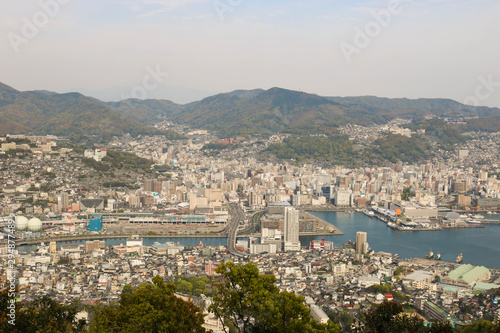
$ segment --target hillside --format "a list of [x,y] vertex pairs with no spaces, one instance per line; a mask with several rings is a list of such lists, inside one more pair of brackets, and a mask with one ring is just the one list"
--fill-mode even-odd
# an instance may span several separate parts
[[412,119],[432,114],[440,116],[449,115],[478,116],[482,117],[494,115],[500,116],[500,109],[495,108],[466,106],[450,99],[393,99],[368,96],[364,97],[324,97],[313,94],[279,88],[272,88],[268,90],[257,89],[253,90],[238,90],[228,93],[219,94],[185,105],[177,105],[168,101],[148,101],[121,102],[113,106],[116,111],[144,123],[151,123],[167,118],[172,121],[216,132],[222,136],[265,134],[280,132],[299,134],[321,133],[330,134],[335,133],[337,126],[347,123],[353,123],[361,125],[380,124],[397,117]]
[[372,96],[361,96],[359,97],[329,97],[327,99],[340,103],[354,107],[361,107],[370,110],[375,113],[389,115],[393,117],[411,118],[428,115],[435,115],[439,116],[450,115],[475,116],[483,117],[495,115],[500,115],[500,109],[496,108],[482,107],[476,107],[465,105],[450,99],[430,99],[422,98],[418,99],[396,98],[391,99]]
[[465,131],[476,131],[495,132],[500,131],[500,115],[498,116],[485,117],[479,118],[469,119],[466,125],[460,127]]
[[170,118],[174,122],[184,123],[197,127],[218,132],[223,136],[261,134],[268,134],[277,132],[300,133],[308,133],[312,131],[331,134],[338,125],[347,122],[351,122],[365,125],[373,123],[385,123],[389,118],[373,114],[361,108],[349,107],[317,95],[277,88],[272,88],[266,91],[261,90],[239,91],[212,96],[197,102],[184,105],[181,112],[174,113]]
[[118,102],[107,103],[76,93],[59,94],[45,91],[20,92],[10,87],[0,83],[0,133],[22,133],[51,134],[78,137],[108,138],[124,133],[135,135],[144,134],[161,134],[171,139],[181,138],[180,135],[172,131],[165,132],[149,126],[166,119],[176,123],[209,130],[225,137],[240,135],[267,135],[279,132],[303,135],[314,133],[334,134],[338,126],[347,123],[362,125],[382,124],[397,117],[413,119],[427,115],[448,116],[471,116],[488,117],[489,121],[474,118],[462,129],[493,131],[499,127],[500,109],[496,108],[466,106],[455,101],[447,99],[410,99],[402,98],[392,99],[369,96],[355,97],[327,97],[279,88],[247,90],[238,90],[228,93],[218,94],[189,104],[181,105],[165,100],[144,100],[130,99]]
[[0,117],[3,121],[0,134],[15,133],[38,134],[49,134],[79,138],[93,138],[93,141],[100,140],[109,140],[112,136],[130,133],[133,137],[141,134],[148,135],[164,135],[171,140],[183,137],[174,131],[162,131],[126,117],[97,101],[77,93],[56,94],[42,91],[22,92],[18,91],[8,86],[0,84]]
[[164,100],[155,100],[151,99],[147,100],[132,99],[128,99],[117,102],[108,102],[104,104],[110,107],[114,110],[129,118],[148,125],[153,125],[164,118],[170,116],[172,113],[181,111],[181,106],[170,101]]

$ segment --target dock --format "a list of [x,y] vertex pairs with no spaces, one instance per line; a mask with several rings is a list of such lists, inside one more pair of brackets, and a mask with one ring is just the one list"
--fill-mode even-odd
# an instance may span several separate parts
[[344,233],[339,229],[337,227],[326,221],[306,211],[301,210],[301,214],[303,218],[311,219],[323,225],[324,231],[321,233],[300,233],[300,235],[322,235],[326,234],[335,235],[343,235]]

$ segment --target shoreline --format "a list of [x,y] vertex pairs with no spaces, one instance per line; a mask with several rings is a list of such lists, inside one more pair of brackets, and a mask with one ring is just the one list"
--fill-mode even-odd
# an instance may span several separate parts
[[[66,242],[88,240],[111,239],[116,239],[129,238],[134,234],[129,234],[127,235],[99,235],[76,237],[67,237],[44,239],[16,241],[16,246],[34,245],[44,243],[49,243],[53,241],[60,242]],[[169,235],[143,235],[139,234],[138,236],[142,238],[227,238],[227,235],[207,235],[201,234]],[[299,237],[302,236],[314,236],[337,235],[344,235],[341,231],[337,229],[340,233],[314,232],[303,232],[299,233]],[[256,234],[245,234],[237,235],[236,238],[262,237],[260,233]]]

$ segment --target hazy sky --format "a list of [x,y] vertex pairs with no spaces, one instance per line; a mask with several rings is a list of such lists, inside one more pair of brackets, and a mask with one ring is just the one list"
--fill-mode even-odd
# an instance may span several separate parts
[[0,1],[0,81],[20,90],[44,89],[59,92],[78,91],[108,100],[129,96],[172,99],[177,102],[184,102],[214,93],[245,89],[280,87],[328,96],[347,96],[370,95],[389,97],[442,97],[483,105],[500,107],[500,2],[496,0],[347,1],[320,0],[9,0]]

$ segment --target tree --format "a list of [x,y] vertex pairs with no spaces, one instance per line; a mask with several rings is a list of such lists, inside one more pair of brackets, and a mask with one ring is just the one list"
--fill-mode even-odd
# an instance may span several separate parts
[[18,303],[15,304],[15,325],[8,324],[8,320],[13,319],[8,317],[6,311],[10,311],[7,306],[11,303],[8,294],[8,288],[0,293],[0,332],[25,333],[51,333],[66,332],[71,333],[82,332],[86,325],[86,321],[82,320],[76,321],[76,315],[79,310],[79,303],[77,302],[70,305],[61,305],[49,297],[45,296],[36,298],[32,301],[22,305]]
[[198,308],[191,302],[187,302],[179,298],[174,295],[175,287],[173,284],[166,284],[161,277],[157,276],[153,279],[153,284],[143,284],[131,292],[122,293],[119,304],[112,304],[108,306],[99,305],[94,308],[95,318],[90,328],[90,332],[98,333],[119,332],[145,332],[160,333],[207,332],[202,326],[204,322],[203,315]]
[[181,293],[185,294],[189,294],[192,293],[193,287],[193,286],[190,282],[183,280],[181,280],[177,286],[177,290]]
[[[237,328],[239,332],[322,332],[338,332],[338,327],[332,323],[328,325],[321,325],[311,318],[310,311],[304,304],[304,298],[288,292],[282,292],[273,284],[276,280],[275,275],[260,275],[257,267],[251,263],[244,265],[236,265],[231,262],[220,264],[216,272],[222,275],[222,281],[213,285],[214,289],[213,303],[209,307],[209,311],[213,312],[223,324],[228,320],[232,326]],[[228,325],[224,325],[226,332]]]
[[393,301],[385,301],[381,304],[372,306],[364,315],[365,327],[360,330],[362,332],[373,333],[377,332],[398,333],[404,332],[409,333],[419,332],[426,333],[444,333],[453,332],[452,325],[448,322],[442,322],[438,321],[426,327],[422,318],[404,313],[403,306],[397,302]]
[[500,323],[495,324],[487,320],[481,320],[463,328],[458,330],[458,332],[469,333],[500,333]]

